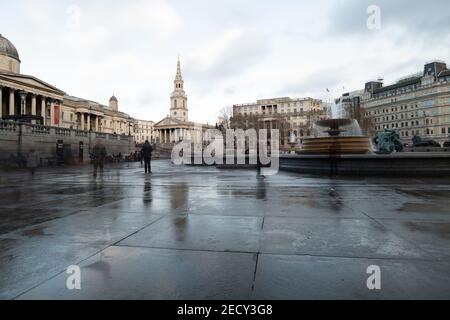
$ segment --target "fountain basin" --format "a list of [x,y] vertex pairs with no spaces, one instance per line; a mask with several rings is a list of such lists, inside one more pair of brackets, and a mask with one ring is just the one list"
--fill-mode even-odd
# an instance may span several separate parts
[[369,154],[346,154],[333,156],[327,155],[284,155],[280,156],[280,170],[308,174],[331,175],[356,176],[378,176],[382,177],[386,176],[390,177],[395,176],[409,177],[420,176],[450,176],[450,152],[442,152],[438,153],[426,152],[402,152],[387,155]]
[[371,142],[369,137],[365,136],[330,136],[328,137],[308,138],[303,140],[302,147],[299,154],[337,155],[342,154],[367,154],[372,152],[372,147]]

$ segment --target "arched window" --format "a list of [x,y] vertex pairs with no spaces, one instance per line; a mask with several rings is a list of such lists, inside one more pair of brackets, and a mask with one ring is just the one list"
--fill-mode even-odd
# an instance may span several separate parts
[[187,101],[183,100],[183,108],[185,108],[186,104],[185,106],[185,102]]
[[174,103],[174,107],[177,108],[177,100],[175,100]]

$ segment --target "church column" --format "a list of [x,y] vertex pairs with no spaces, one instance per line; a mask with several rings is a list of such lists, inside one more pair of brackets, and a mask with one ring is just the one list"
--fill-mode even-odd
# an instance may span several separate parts
[[[31,114],[32,116],[36,116],[36,95],[34,94],[32,94],[31,109]],[[37,122],[34,120],[32,120],[32,123],[34,124]]]
[[9,115],[11,116],[15,115],[15,92],[13,88],[10,88],[9,91]]
[[98,132],[99,130],[99,121],[98,116],[95,116],[95,131]]

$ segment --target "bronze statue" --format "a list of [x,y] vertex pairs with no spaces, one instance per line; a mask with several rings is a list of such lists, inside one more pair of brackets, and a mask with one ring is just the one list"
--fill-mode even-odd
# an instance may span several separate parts
[[397,131],[385,129],[385,131],[379,134],[374,138],[374,142],[378,150],[378,154],[390,154],[394,152],[394,151],[399,152],[403,152],[404,148]]

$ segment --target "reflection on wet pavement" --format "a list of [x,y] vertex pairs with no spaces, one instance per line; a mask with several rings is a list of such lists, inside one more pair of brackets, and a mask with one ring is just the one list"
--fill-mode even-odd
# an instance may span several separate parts
[[[124,164],[108,167],[102,176],[94,180],[89,167],[39,170],[32,181],[25,172],[1,172],[0,187],[2,198],[0,205],[0,298],[63,299],[247,299],[346,298],[351,299],[450,298],[450,199],[450,183],[442,179],[334,179],[285,173],[261,179],[251,170],[221,170],[205,167],[176,167],[166,161],[155,161],[152,176],[145,175],[138,164]],[[380,265],[383,272],[383,290],[376,292],[368,291],[366,268],[373,264]],[[66,268],[73,264],[82,266],[82,291],[66,290]]]

